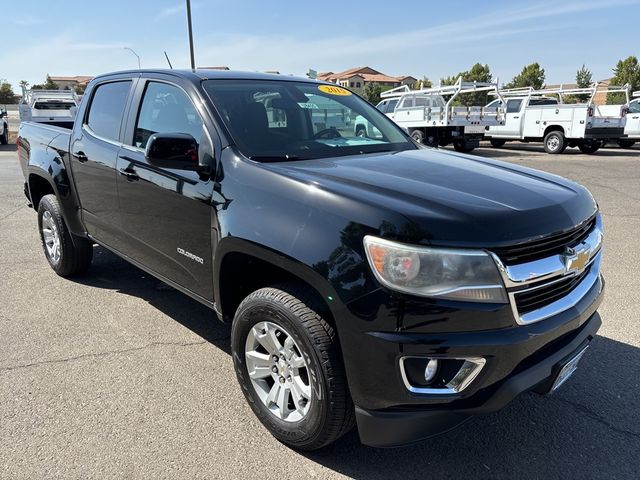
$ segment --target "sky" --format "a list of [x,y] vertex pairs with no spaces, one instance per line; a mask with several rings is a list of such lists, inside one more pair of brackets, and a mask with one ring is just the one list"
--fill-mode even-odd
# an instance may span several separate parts
[[[303,75],[310,69],[338,72],[353,67],[367,65],[389,75],[426,76],[436,83],[441,78],[466,70],[476,62],[487,63],[500,82],[507,82],[528,63],[539,62],[546,72],[547,83],[574,82],[576,70],[584,64],[593,72],[594,80],[609,78],[617,61],[630,55],[640,56],[640,43],[637,39],[640,0],[440,1],[369,0],[352,2],[289,0],[192,0],[192,10],[196,63],[199,67],[226,65],[235,70],[275,70],[288,74]],[[11,12],[1,22],[5,47],[0,50],[0,78],[8,79],[18,94],[18,82],[23,79],[33,84],[43,82],[47,74],[54,76],[92,75],[137,67],[137,58],[124,47],[132,48],[140,57],[143,68],[166,68],[165,49],[175,69],[190,67],[184,0],[20,0],[0,0],[0,12]],[[15,4],[10,10],[1,4]]]

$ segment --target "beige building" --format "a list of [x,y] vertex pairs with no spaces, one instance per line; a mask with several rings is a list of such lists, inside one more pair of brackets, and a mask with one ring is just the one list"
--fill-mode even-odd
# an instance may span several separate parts
[[350,89],[358,93],[362,93],[366,84],[371,83],[379,84],[384,90],[404,85],[411,87],[417,82],[417,79],[411,76],[404,76],[396,77],[387,75],[367,66],[363,67],[357,67],[337,73],[331,72],[320,72],[317,79],[334,83]]
[[91,81],[93,77],[91,76],[48,76],[52,81],[57,84],[60,90],[73,90],[76,86],[80,85],[85,87]]

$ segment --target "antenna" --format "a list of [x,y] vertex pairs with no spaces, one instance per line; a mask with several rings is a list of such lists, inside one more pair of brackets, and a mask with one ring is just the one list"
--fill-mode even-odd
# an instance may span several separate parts
[[189,41],[190,52],[191,68],[193,70],[195,70],[195,60],[194,55],[193,38],[192,31],[191,8],[191,4],[190,0],[186,0],[186,5],[188,25]]
[[164,55],[165,55],[167,61],[170,68],[171,69],[173,69],[172,65],[166,51],[164,51]]

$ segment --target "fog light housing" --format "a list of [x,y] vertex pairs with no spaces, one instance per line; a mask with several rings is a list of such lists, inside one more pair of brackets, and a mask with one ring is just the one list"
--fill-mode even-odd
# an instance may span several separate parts
[[438,395],[451,395],[459,393],[468,387],[478,375],[487,362],[483,357],[444,357],[411,356],[400,358],[400,368],[402,379],[407,389],[412,393]]

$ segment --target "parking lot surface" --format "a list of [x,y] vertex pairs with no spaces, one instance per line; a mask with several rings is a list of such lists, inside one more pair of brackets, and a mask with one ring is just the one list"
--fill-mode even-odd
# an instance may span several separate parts
[[98,247],[89,276],[72,280],[61,279],[49,268],[39,244],[35,212],[27,208],[22,191],[22,176],[12,144],[0,149],[0,478],[256,478],[265,479],[351,477],[361,479],[390,478],[637,478],[640,467],[640,207],[640,149],[605,149],[590,157],[572,149],[559,156],[546,155],[538,145],[514,145],[499,149],[479,148],[475,153],[560,174],[587,185],[600,204],[606,225],[606,298],[600,310],[604,324],[572,379],[551,396],[523,395],[501,412],[476,419],[443,436],[407,448],[378,450],[362,446],[355,430],[327,449],[306,455],[291,450],[274,440],[254,417],[236,383],[229,351],[229,327],[218,322],[210,310]]

